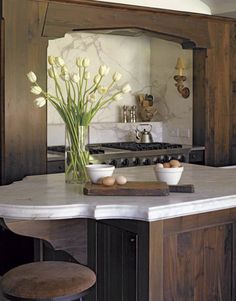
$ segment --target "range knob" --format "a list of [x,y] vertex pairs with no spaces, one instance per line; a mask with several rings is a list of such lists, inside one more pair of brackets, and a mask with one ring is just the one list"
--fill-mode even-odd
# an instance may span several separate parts
[[159,158],[158,156],[157,163],[164,163],[165,162],[165,158],[164,155],[161,155]]
[[178,155],[177,160],[179,160],[181,162],[185,162],[186,160],[185,156],[183,155]]
[[181,154],[177,154],[179,155],[175,155],[172,159],[173,159],[177,160],[181,162],[185,162],[185,156]]
[[154,164],[160,163],[159,162],[159,158],[158,157],[154,157],[152,161],[153,163]]
[[174,158],[170,155],[165,155],[165,162],[168,162]]
[[146,158],[145,157],[142,161],[142,164],[145,165],[150,165],[151,163],[150,159]]
[[136,157],[132,159],[132,162],[133,166],[137,166],[140,165],[140,161],[139,158]]
[[128,167],[129,165],[129,163],[128,159],[121,159],[121,167]]
[[109,165],[113,165],[113,166],[117,167],[117,161],[114,159],[108,162]]

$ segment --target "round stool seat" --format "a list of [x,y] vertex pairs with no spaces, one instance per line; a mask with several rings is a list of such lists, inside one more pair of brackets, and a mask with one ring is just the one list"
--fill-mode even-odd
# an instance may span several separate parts
[[1,284],[4,295],[11,300],[19,300],[23,299],[40,300],[55,298],[61,297],[62,301],[64,296],[68,298],[65,300],[76,300],[76,296],[80,295],[94,285],[96,277],[93,271],[86,267],[75,263],[56,261],[43,261],[41,262],[36,262],[27,264],[14,268],[5,274],[2,279]]

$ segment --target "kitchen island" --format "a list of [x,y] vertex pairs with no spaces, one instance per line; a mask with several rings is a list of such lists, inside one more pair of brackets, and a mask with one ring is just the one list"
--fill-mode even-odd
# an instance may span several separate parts
[[[117,300],[160,301],[235,300],[235,264],[236,260],[235,243],[236,203],[236,169],[225,169],[185,164],[185,169],[180,182],[184,184],[190,183],[195,185],[195,193],[172,193],[168,196],[156,197],[102,197],[84,196],[80,185],[65,185],[63,174],[36,176],[27,177],[22,181],[6,186],[0,187],[0,214],[9,229],[18,234],[41,238],[47,240],[57,249],[64,249],[80,262],[86,263],[97,272],[98,279],[96,293],[91,296],[92,300],[104,301]],[[152,166],[117,169],[115,173],[126,175],[129,180],[139,180],[146,181],[155,180]],[[81,243],[72,245],[71,240]]]

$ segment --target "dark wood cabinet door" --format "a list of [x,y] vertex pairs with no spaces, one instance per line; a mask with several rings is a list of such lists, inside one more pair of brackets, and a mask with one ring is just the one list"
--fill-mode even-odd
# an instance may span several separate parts
[[233,301],[232,289],[233,285],[233,223],[222,225],[179,233],[174,233],[167,236],[164,240],[164,301],[198,301],[202,300],[207,301]]
[[137,235],[131,232],[109,225],[98,223],[97,228],[98,241],[97,248],[97,256],[98,260],[97,271],[97,301],[137,301],[137,296],[136,290],[137,286],[137,239],[138,239]]

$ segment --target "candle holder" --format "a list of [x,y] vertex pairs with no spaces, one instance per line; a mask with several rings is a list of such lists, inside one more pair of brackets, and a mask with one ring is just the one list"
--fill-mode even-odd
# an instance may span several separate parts
[[183,98],[188,98],[190,96],[190,92],[189,88],[185,87],[184,85],[184,81],[186,81],[187,77],[182,75],[176,75],[175,74],[174,79],[176,82],[175,86],[176,86],[179,93],[181,94]]

